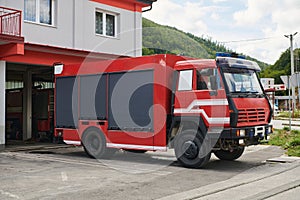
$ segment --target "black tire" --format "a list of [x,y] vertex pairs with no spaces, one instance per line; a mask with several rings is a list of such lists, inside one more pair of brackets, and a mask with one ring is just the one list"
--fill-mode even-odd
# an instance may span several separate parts
[[103,158],[108,158],[112,156],[117,150],[118,149],[108,148],[106,146],[106,140],[104,135],[99,129],[93,128],[89,128],[91,129],[86,130],[84,134],[83,133],[82,141],[86,154],[90,157],[98,159]]
[[178,134],[175,138],[174,144],[175,154],[177,159],[184,167],[191,168],[198,168],[202,167],[207,164],[209,160],[211,155],[211,151],[210,150],[206,150],[203,148],[201,149],[204,139],[202,135],[199,133],[195,133],[195,131],[193,130],[187,129],[189,130],[184,130],[183,132]]
[[146,150],[140,150],[128,149],[124,149],[125,151],[133,153],[139,153],[140,154],[145,153],[148,151]]
[[244,147],[239,147],[239,148],[232,151],[232,152],[225,150],[219,150],[214,152],[215,156],[221,160],[223,160],[232,161],[237,159],[242,155],[244,151]]
[[85,152],[88,156],[88,157],[92,158],[96,158],[92,155],[91,155],[84,145],[83,146]]

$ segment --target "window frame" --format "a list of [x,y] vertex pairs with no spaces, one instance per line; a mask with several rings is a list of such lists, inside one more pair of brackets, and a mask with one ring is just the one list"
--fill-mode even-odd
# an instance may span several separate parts
[[[202,68],[196,69],[196,90],[201,91],[210,90],[217,90],[224,89],[224,86],[222,82],[221,75],[218,69],[216,68],[210,68],[206,67],[208,68]],[[212,83],[212,78],[215,77],[216,88],[213,88]],[[212,70],[212,72],[206,72],[204,71]],[[206,88],[202,87],[206,84]],[[205,72],[203,74],[202,71],[203,71]]]
[[25,16],[26,16],[25,1],[24,2],[24,22],[32,23],[41,25],[54,27],[56,24],[56,10],[57,0],[50,0],[51,2],[51,22],[50,24],[46,23],[44,23],[40,22],[41,17],[40,14],[41,9],[40,8],[40,0],[35,0],[36,4],[35,9],[35,21],[27,20]]
[[[237,70],[239,69],[231,69],[230,68],[223,70],[224,80],[225,84],[226,83],[228,90],[229,93],[249,93],[253,92],[261,95],[264,93],[263,89],[259,81],[259,78],[255,70],[249,69]],[[243,77],[244,77],[248,78],[249,82],[249,83],[251,87],[251,90],[248,90],[250,87],[244,86],[242,85],[248,82],[244,80]],[[233,77],[236,75],[241,77],[238,77],[243,79],[240,81],[236,81],[237,77]],[[240,86],[236,83],[241,83],[241,85]],[[237,87],[240,87],[240,89],[237,89]],[[243,92],[242,89],[242,88],[244,88]],[[256,88],[256,90],[253,89]],[[249,79],[250,78],[251,76],[251,79]]]
[[[181,70],[179,71],[179,75],[178,82],[177,91],[189,91],[193,90],[193,88],[194,70],[192,69],[187,69],[185,70]],[[187,75],[190,77],[186,77],[190,79],[190,80],[183,78],[182,72],[183,74],[183,72],[187,72],[192,73]],[[188,86],[186,87],[180,87],[182,86]]]
[[[112,38],[117,38],[118,32],[118,18],[119,14],[107,11],[102,10],[100,9],[96,9],[95,12],[94,16],[95,18],[95,27],[94,25],[95,30],[94,31],[97,36],[100,36]],[[107,21],[107,15],[110,15],[114,17],[114,35],[112,36],[107,34],[107,27],[106,29]],[[102,15],[102,21],[103,19],[102,26],[102,35],[101,33],[97,33],[97,28],[96,17],[97,13],[101,13]]]

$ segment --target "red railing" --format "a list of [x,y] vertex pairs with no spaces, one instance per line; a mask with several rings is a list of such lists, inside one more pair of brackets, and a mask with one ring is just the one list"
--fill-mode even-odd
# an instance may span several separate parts
[[3,34],[17,36],[21,36],[21,18],[22,14],[21,11],[13,9],[2,7],[0,5],[0,34]]

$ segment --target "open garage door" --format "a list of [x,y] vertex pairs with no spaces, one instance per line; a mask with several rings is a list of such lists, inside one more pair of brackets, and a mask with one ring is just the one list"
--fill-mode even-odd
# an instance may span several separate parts
[[19,140],[50,141],[52,141],[54,113],[54,96],[53,89],[54,85],[53,80],[53,66],[47,66],[29,65],[13,63],[7,63],[6,72],[6,141]]

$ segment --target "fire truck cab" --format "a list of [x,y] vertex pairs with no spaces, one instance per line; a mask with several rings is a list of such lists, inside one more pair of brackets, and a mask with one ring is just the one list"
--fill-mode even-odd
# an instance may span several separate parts
[[[179,141],[184,150],[178,151],[175,144],[175,153],[180,162],[184,165],[198,156],[199,163],[206,163],[210,156],[211,151],[220,159],[225,160],[234,160],[238,158],[243,154],[245,146],[258,144],[262,140],[267,140],[272,132],[272,126],[267,124],[271,121],[271,108],[266,96],[259,81],[257,74],[260,70],[259,66],[254,62],[244,59],[243,57],[226,53],[218,53],[215,60],[192,60],[180,61],[176,63],[175,68],[179,75],[179,81],[175,93],[174,116],[173,123],[181,124],[181,134],[176,133],[177,137],[185,139],[178,139],[173,141]],[[199,158],[199,148],[204,154],[202,161]],[[197,130],[197,136],[190,128]],[[195,162],[194,167],[199,164]],[[187,134],[192,136],[183,136]]]
[[257,63],[226,53],[218,53],[216,59],[196,59],[170,55],[157,55],[134,58],[119,59],[112,61],[104,61],[66,66],[62,64],[55,66],[55,79],[56,83],[55,96],[55,137],[62,137],[65,143],[75,145],[83,145],[85,150],[91,157],[100,158],[109,156],[118,149],[131,150],[138,152],[153,151],[165,151],[169,148],[174,148],[176,157],[183,166],[195,168],[204,166],[209,160],[212,152],[221,160],[235,160],[241,156],[246,146],[258,144],[272,133],[272,127],[269,123],[271,119],[272,109],[259,81],[257,73],[260,69]]

